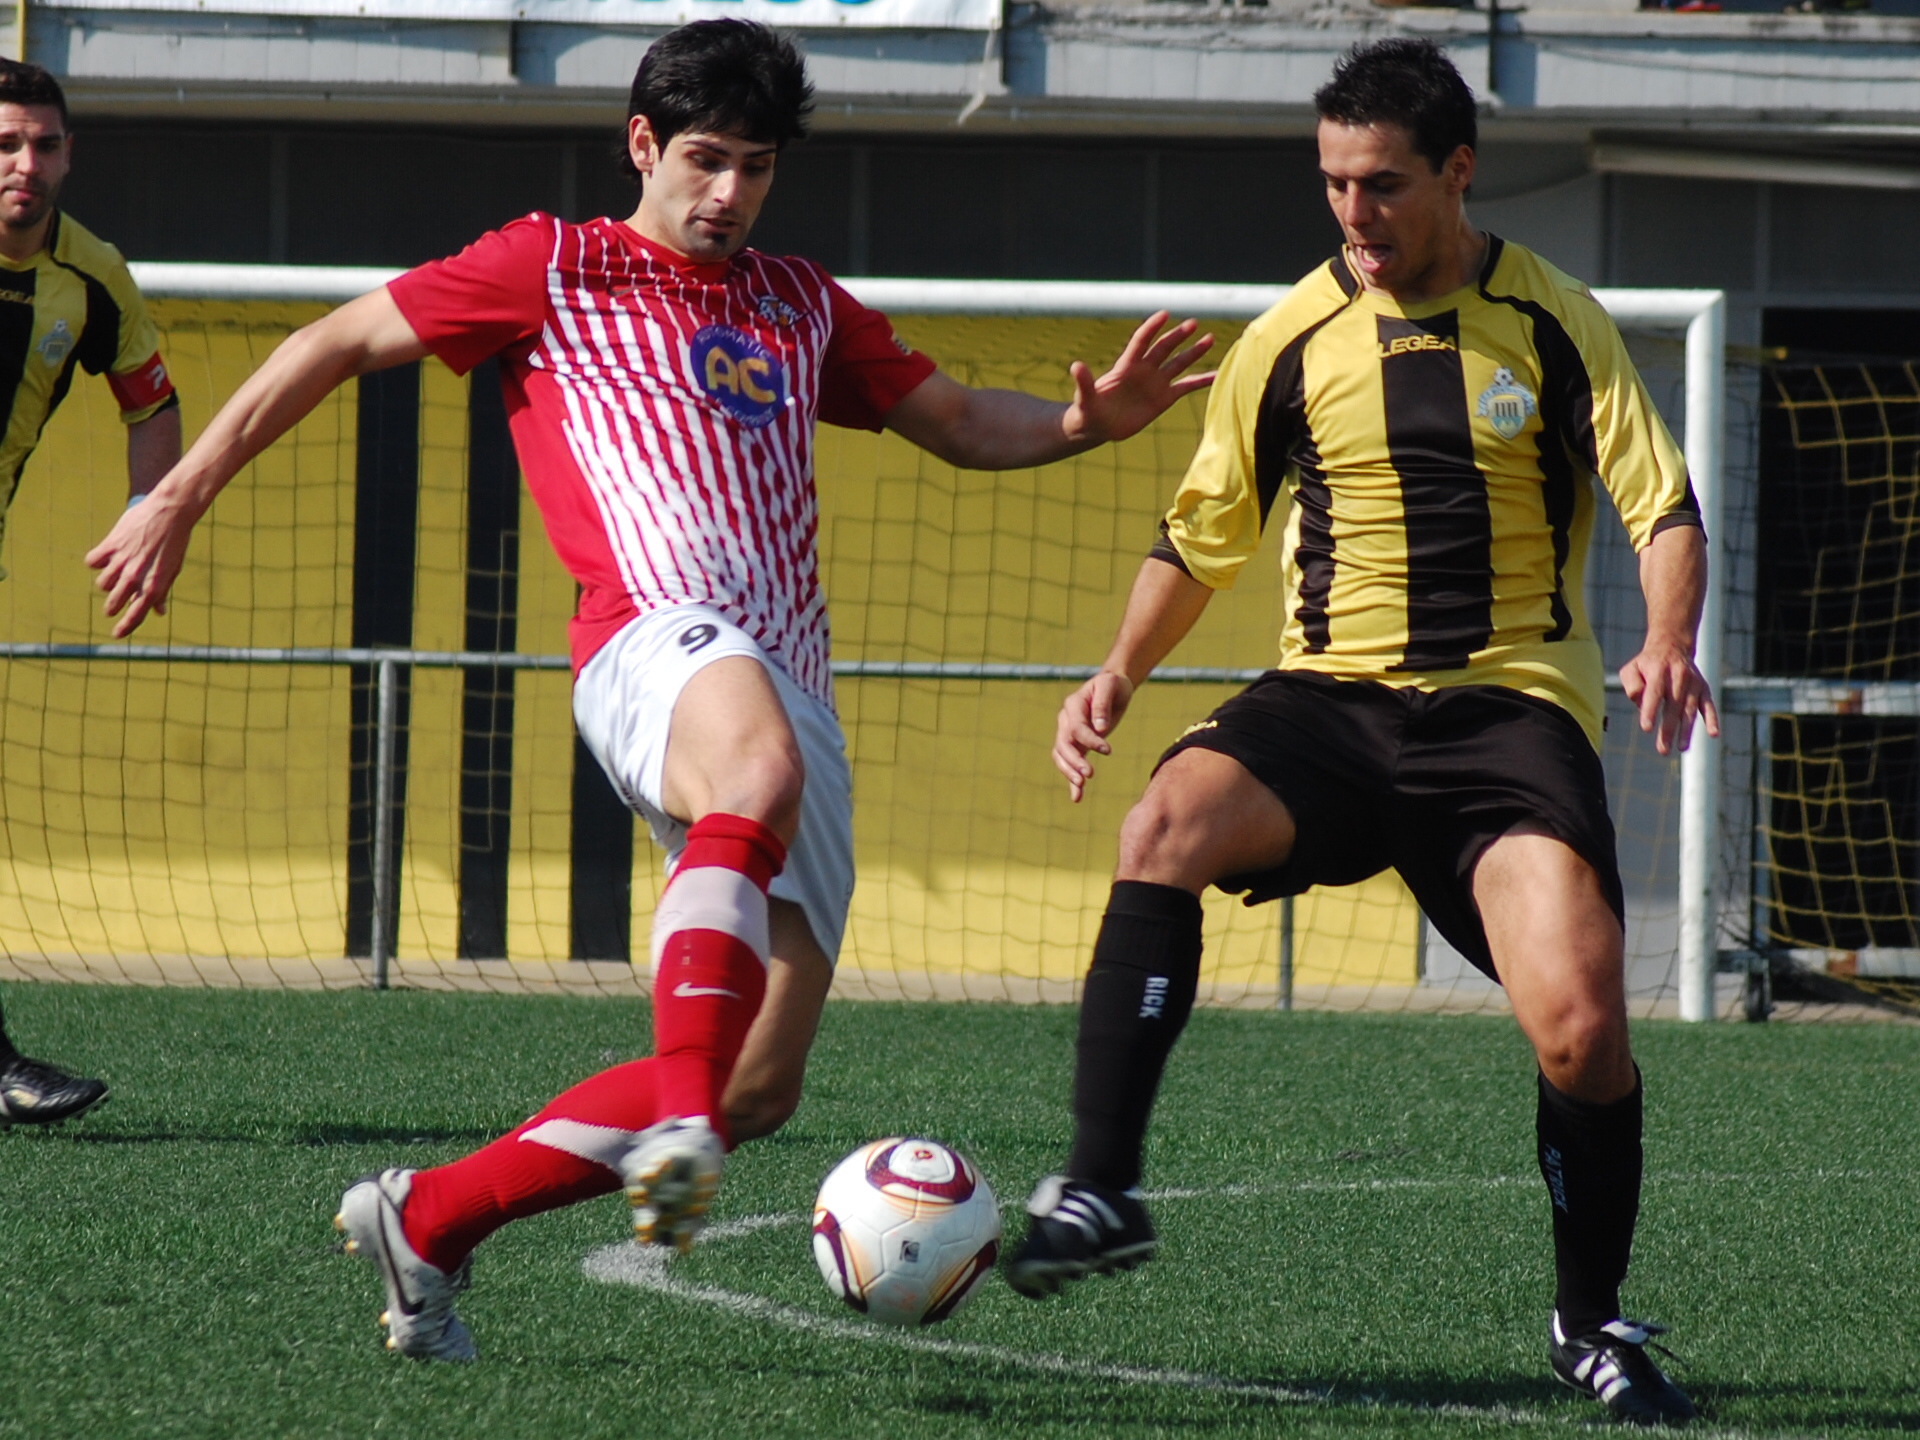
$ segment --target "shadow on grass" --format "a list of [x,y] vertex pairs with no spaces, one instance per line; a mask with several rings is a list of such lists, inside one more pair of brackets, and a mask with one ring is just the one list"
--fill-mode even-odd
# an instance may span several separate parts
[[[460,1144],[478,1147],[505,1133],[501,1129],[475,1127],[423,1128],[415,1126],[386,1127],[357,1125],[323,1125],[263,1130],[249,1133],[180,1129],[121,1131],[97,1129],[41,1129],[38,1133],[46,1139],[85,1145],[145,1145],[175,1143],[226,1145],[287,1146],[310,1148]],[[36,1133],[23,1126],[9,1131],[0,1131],[0,1135]]]
[[[1308,1377],[1273,1373],[1232,1376],[1227,1385],[1270,1386],[1295,1396],[1206,1391],[1220,1409],[1196,1412],[1190,1404],[1195,1391],[1177,1387],[1103,1386],[1088,1380],[1065,1392],[1038,1376],[1034,1385],[1008,1387],[1002,1379],[990,1394],[953,1381],[922,1386],[909,1403],[928,1416],[963,1417],[1025,1427],[1062,1428],[1084,1425],[1095,1414],[1107,1424],[1147,1424],[1192,1432],[1239,1424],[1249,1411],[1335,1417],[1377,1412],[1409,1418],[1510,1420],[1534,1419],[1612,1427],[1602,1408],[1548,1379],[1528,1376],[1468,1381],[1440,1375],[1372,1379]],[[1920,1428],[1920,1406],[1904,1391],[1871,1392],[1859,1388],[1701,1383],[1690,1388],[1707,1426],[1730,1426],[1747,1434],[1799,1435],[1835,1431],[1910,1432]]]
[[1780,1431],[1791,1434],[1816,1433],[1837,1429],[1906,1432],[1920,1431],[1920,1404],[1910,1390],[1891,1388],[1877,1392],[1858,1387],[1752,1383],[1702,1383],[1690,1390],[1708,1422],[1731,1425],[1747,1431]]

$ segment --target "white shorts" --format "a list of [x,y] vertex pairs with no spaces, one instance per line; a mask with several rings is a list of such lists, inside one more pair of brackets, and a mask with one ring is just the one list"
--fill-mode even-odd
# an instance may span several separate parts
[[574,682],[573,707],[577,731],[625,802],[646,820],[656,842],[667,851],[669,874],[679,863],[688,827],[665,813],[661,798],[665,758],[674,706],[691,677],[715,660],[740,654],[760,661],[769,674],[795,733],[806,772],[800,822],[783,871],[771,882],[770,895],[802,907],[816,942],[831,962],[838,959],[854,884],[850,771],[843,732],[831,709],[801,689],[750,637],[711,606],[691,604],[653,611],[628,623],[593,656]]

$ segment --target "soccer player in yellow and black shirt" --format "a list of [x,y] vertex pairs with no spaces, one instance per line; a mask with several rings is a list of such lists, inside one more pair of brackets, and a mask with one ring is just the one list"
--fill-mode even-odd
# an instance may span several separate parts
[[[106,376],[128,430],[129,504],[144,496],[180,457],[179,405],[158,352],[158,336],[122,257],[56,208],[73,149],[64,96],[54,78],[39,66],[0,60],[0,418],[0,525],[46,422],[68,393],[76,368]],[[95,1105],[107,1094],[105,1084],[23,1056],[13,1047],[0,1020],[0,1128],[13,1123],[58,1123]]]
[[1639,1203],[1642,1101],[1625,1020],[1622,895],[1600,761],[1602,658],[1580,603],[1596,480],[1607,489],[1639,553],[1649,632],[1621,677],[1662,754],[1717,717],[1691,654],[1705,585],[1705,542],[1683,462],[1606,316],[1585,288],[1524,249],[1474,229],[1464,210],[1477,140],[1472,94],[1431,43],[1398,38],[1354,50],[1317,97],[1321,167],[1346,246],[1243,334],[1215,382],[1202,441],[1137,582],[1104,669],[1064,704],[1053,754],[1077,801],[1133,692],[1270,533],[1279,540],[1287,594],[1277,666],[1174,744],[1122,830],[1117,877],[1084,989],[1074,1097],[1076,1140],[1065,1173],[1042,1182],[1008,1278],[1028,1295],[1147,1259],[1156,1240],[1138,1191],[1144,1130],[1164,1062],[1194,1001],[1201,950],[1200,893],[1210,884],[1260,900],[1397,869],[1443,935],[1505,988],[1538,1060],[1538,1153],[1551,1204],[1558,1285],[1548,1353],[1556,1375],[1629,1420],[1684,1422],[1695,1410],[1645,1354],[1652,1328],[1622,1319],[1618,1303]]

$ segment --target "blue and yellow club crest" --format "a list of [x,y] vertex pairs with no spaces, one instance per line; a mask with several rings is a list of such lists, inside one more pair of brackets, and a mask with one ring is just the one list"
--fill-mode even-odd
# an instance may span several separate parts
[[75,345],[77,339],[70,330],[66,319],[57,319],[51,328],[34,347],[48,367],[57,367],[64,361]]
[[1478,396],[1477,413],[1488,421],[1501,437],[1508,440],[1514,439],[1523,429],[1528,418],[1536,414],[1538,410],[1535,395],[1518,382],[1509,368],[1500,366],[1495,372],[1493,383]]

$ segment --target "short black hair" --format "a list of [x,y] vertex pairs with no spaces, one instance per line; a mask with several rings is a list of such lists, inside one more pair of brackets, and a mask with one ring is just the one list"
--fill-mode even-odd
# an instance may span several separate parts
[[[813,88],[806,75],[805,63],[790,39],[762,23],[734,19],[718,19],[685,24],[654,41],[640,62],[630,92],[628,119],[645,114],[663,148],[674,135],[690,131],[738,134],[750,140],[783,146],[806,135],[813,104]],[[620,153],[622,171],[638,180],[623,137]]]
[[1401,126],[1437,175],[1458,146],[1477,149],[1477,111],[1471,90],[1442,49],[1427,38],[1393,37],[1356,45],[1337,63],[1332,78],[1314,96],[1319,119],[1353,127],[1387,123]]
[[68,111],[62,88],[50,72],[37,64],[0,58],[0,102],[28,106],[52,106],[60,112],[63,131],[68,127]]

